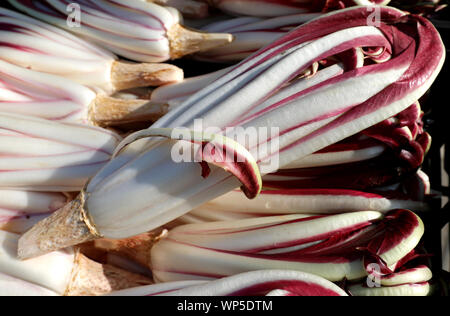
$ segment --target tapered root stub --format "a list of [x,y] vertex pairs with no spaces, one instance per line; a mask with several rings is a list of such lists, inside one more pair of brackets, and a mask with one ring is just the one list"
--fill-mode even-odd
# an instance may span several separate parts
[[234,39],[233,35],[225,33],[210,33],[191,30],[176,23],[168,32],[168,36],[170,43],[171,58],[174,59],[180,58],[186,55],[205,51],[231,43]]
[[158,86],[179,82],[184,79],[184,73],[182,69],[171,64],[159,63],[132,63],[121,61],[115,61],[112,67],[111,76],[112,82],[116,91],[139,87]]
[[64,294],[67,296],[95,296],[107,294],[115,291],[152,284],[152,280],[147,277],[133,273],[108,265],[101,264],[93,261],[84,256],[85,255],[78,254],[76,261],[76,267],[73,272],[72,279]]
[[18,250],[18,257],[23,260],[36,257],[58,250],[99,238],[101,237],[89,220],[84,209],[85,197],[83,192],[77,198],[49,217],[38,223],[34,226],[19,239]]
[[169,105],[160,103],[155,103],[148,100],[125,100],[114,98],[104,95],[97,95],[97,97],[91,105],[90,110],[89,119],[95,124],[102,126],[115,126],[132,123],[143,122],[154,122],[169,112]]
[[129,238],[120,240],[103,239],[95,240],[95,247],[109,253],[117,253],[128,258],[145,267],[150,267],[150,251],[154,244],[167,235],[167,230],[163,228],[160,228],[153,231]]

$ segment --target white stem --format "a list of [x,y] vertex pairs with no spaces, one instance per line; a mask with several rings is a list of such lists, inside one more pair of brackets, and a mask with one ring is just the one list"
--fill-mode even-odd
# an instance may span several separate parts
[[364,161],[375,158],[379,156],[386,151],[386,146],[382,145],[378,145],[367,148],[360,149],[326,153],[315,153],[293,162],[284,167],[284,169],[291,169],[306,168],[327,166],[351,163],[357,162]]
[[189,288],[196,285],[202,284],[206,284],[208,281],[202,281],[190,280],[188,281],[170,282],[150,285],[145,287],[133,288],[115,292],[109,294],[106,296],[115,296],[119,297],[134,296],[150,296],[163,295],[168,293],[177,291],[184,288]]
[[6,113],[0,113],[0,150],[3,154],[0,158],[2,169],[9,172],[0,172],[0,188],[23,189],[38,191],[48,191],[63,192],[78,191],[82,189],[89,178],[97,172],[102,166],[108,162],[115,147],[120,140],[119,136],[112,132],[102,129],[85,125],[63,124],[26,116]]
[[[112,293],[111,296],[198,296],[218,296],[243,295],[247,296],[258,295],[269,295],[277,287],[289,289],[291,290],[290,294],[296,296],[307,296],[314,295],[327,296],[329,295],[348,296],[343,290],[334,284],[324,279],[314,275],[302,272],[285,270],[262,270],[243,273],[218,280],[210,281],[186,281],[170,282],[158,284]],[[256,292],[252,291],[252,288],[257,288]]]
[[219,78],[226,73],[232,69],[230,67],[212,73],[190,78],[186,78],[181,82],[173,84],[163,86],[158,88],[153,91],[151,96],[151,100],[155,102],[169,102],[174,99],[186,98],[189,97],[205,87],[212,82]]
[[[318,275],[330,281],[341,281],[344,277],[350,280],[359,279],[366,276],[362,260],[357,260],[344,263],[320,263],[316,264],[270,259],[266,259],[247,257],[204,249],[188,245],[182,245],[169,240],[165,240],[154,246],[151,254],[152,258],[153,272],[155,280],[159,282],[168,282],[197,279],[202,280],[211,280],[226,276],[233,275],[248,271],[274,269],[285,269],[304,272]],[[189,259],[189,265],[184,264],[181,268],[176,262],[185,262]],[[166,259],[161,259],[160,253],[162,250]]]
[[15,31],[4,28],[0,33],[3,40],[13,45],[10,46],[0,46],[0,56],[6,61],[27,68],[68,78],[86,86],[96,87],[109,92],[113,90],[111,82],[111,68],[114,61],[117,57],[110,53],[65,31],[16,12],[0,8],[0,24],[15,25],[19,29]]
[[204,30],[210,32],[228,32],[234,35],[234,41],[221,48],[214,49],[196,55],[196,59],[217,62],[230,62],[242,60],[261,48],[266,46],[287,33],[294,28],[312,19],[316,18],[321,15],[313,13],[311,14],[302,14],[290,15],[266,19],[250,17],[242,17],[213,23],[202,28]]
[[360,259],[331,261],[323,260],[315,261],[301,260],[301,254],[297,260],[284,260],[276,255],[301,249],[306,244],[312,246],[311,241],[318,241],[325,238],[325,234],[333,234],[339,231],[363,226],[373,220],[380,219],[382,215],[376,212],[361,212],[352,214],[345,214],[316,218],[303,215],[298,215],[258,218],[227,222],[220,222],[179,226],[169,232],[168,237],[159,241],[151,250],[152,270],[157,280],[161,282],[181,280],[186,280],[190,278],[209,279],[260,269],[272,269],[283,268],[312,273],[333,281],[338,281],[345,277],[349,279],[357,279],[365,275]]
[[65,293],[66,288],[71,280],[72,271],[75,266],[75,256],[72,250],[55,252],[31,260],[21,261],[17,258],[17,248],[19,235],[9,233],[0,231],[0,272],[19,279],[44,287],[61,295]]
[[68,202],[68,198],[65,194],[57,193],[31,192],[8,190],[0,190],[0,229],[15,233],[24,233],[35,224],[63,206]]
[[45,296],[58,296],[58,294],[52,291],[29,282],[28,282],[0,273],[0,296],[4,297],[5,296],[15,297],[18,296],[36,296],[40,297]]
[[426,203],[409,200],[397,200],[373,194],[367,194],[363,192],[348,191],[332,192],[333,190],[308,193],[306,189],[302,194],[298,194],[280,191],[277,195],[275,190],[273,194],[267,194],[263,192],[258,197],[253,200],[248,200],[238,191],[233,191],[228,193],[197,208],[189,213],[187,220],[193,217],[199,221],[216,221],[228,219],[234,219],[263,216],[295,214],[333,214],[337,213],[370,210],[384,213],[396,208],[411,209],[418,211],[422,211],[430,209]]
[[48,0],[45,4],[31,3],[24,4],[17,1],[11,0],[10,3],[19,9],[33,16],[75,33],[119,55],[135,61],[148,62],[161,62],[196,52],[224,45],[232,41],[232,36],[228,34],[210,34],[187,30],[179,25],[180,16],[175,9],[140,0],[81,0],[77,2],[81,7],[82,27],[71,27],[67,22],[66,16],[70,18],[66,2],[62,0]]
[[381,281],[381,286],[391,286],[407,284],[419,283],[426,282],[432,279],[433,275],[431,270],[425,266],[419,266],[414,268],[398,272],[391,275],[382,276]]
[[380,287],[368,288],[367,286],[358,284],[359,285],[353,285],[348,288],[349,292],[354,296],[428,296],[431,289],[429,283],[425,283],[417,284],[408,284],[389,287]]
[[[275,249],[283,249],[283,246],[276,246],[298,240],[299,242],[317,236],[321,236],[328,233],[348,229],[352,227],[356,227],[362,223],[378,220],[382,218],[382,213],[366,211],[347,214],[342,214],[327,216],[315,219],[311,219],[302,221],[302,219],[308,219],[312,215],[291,215],[256,218],[225,222],[218,222],[178,226],[178,227],[169,232],[169,239],[186,243],[210,249],[241,252],[268,247],[272,247]],[[281,225],[284,229],[279,229]]]

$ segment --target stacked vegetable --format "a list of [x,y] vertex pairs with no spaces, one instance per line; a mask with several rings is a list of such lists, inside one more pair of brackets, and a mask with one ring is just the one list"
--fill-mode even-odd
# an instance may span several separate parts
[[[420,242],[425,230],[419,214],[429,210],[430,185],[427,175],[419,169],[431,144],[431,136],[424,130],[419,99],[428,91],[443,65],[446,52],[439,34],[428,20],[390,7],[357,1],[331,2],[260,1],[254,17],[231,18],[206,28],[210,33],[197,32],[181,26],[182,16],[176,9],[159,5],[174,5],[190,17],[205,17],[206,4],[197,2],[122,0],[80,1],[81,27],[69,27],[66,1],[8,1],[27,15],[0,8],[0,229],[0,294],[75,295],[320,295],[429,295],[432,275]],[[236,64],[213,73],[183,80],[181,68],[159,63],[194,53],[196,59]],[[236,14],[248,14],[255,1],[210,1],[217,8]],[[124,89],[158,86],[151,94],[150,100]],[[121,130],[107,130],[107,126],[121,126]],[[151,127],[139,131],[141,122]],[[129,60],[120,62],[116,54]],[[132,93],[141,97],[124,98]],[[48,267],[59,266],[57,273]]]

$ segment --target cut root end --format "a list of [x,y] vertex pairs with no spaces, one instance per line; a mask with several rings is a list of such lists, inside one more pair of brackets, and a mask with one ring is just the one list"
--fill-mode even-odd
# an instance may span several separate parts
[[117,253],[136,262],[143,267],[150,267],[150,251],[154,244],[167,235],[167,230],[163,228],[160,228],[153,231],[133,237],[121,240],[103,239],[99,239],[94,242],[96,248],[105,252],[112,253]]
[[152,280],[147,277],[133,273],[108,265],[98,263],[93,261],[81,254],[78,254],[76,261],[76,266],[72,274],[72,279],[70,284],[66,290],[65,296],[95,296],[104,295],[115,291],[152,284]]
[[179,82],[184,79],[184,74],[183,70],[171,64],[157,63],[154,64],[150,63],[131,63],[120,61],[115,61],[112,67],[111,74],[111,79],[116,91],[126,90],[132,88],[154,86],[159,86],[167,84]]
[[43,220],[35,225],[19,239],[18,252],[18,257],[23,260],[36,257],[58,250],[100,238],[102,238],[89,219],[87,214],[84,209],[85,197],[83,191],[77,198],[49,217]]
[[193,53],[205,51],[231,43],[233,40],[233,35],[225,33],[207,33],[188,29],[176,23],[168,33],[170,43],[171,55],[171,59],[176,59]]
[[151,123],[157,120],[169,112],[169,105],[161,103],[155,103],[148,100],[126,100],[109,97],[105,95],[98,95],[90,109],[90,119],[94,124],[102,126],[115,126],[133,123],[147,122]]

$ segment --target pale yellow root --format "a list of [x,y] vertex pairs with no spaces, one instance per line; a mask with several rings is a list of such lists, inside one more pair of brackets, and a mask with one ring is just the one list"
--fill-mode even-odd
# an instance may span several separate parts
[[140,87],[159,86],[179,82],[184,79],[184,73],[182,69],[171,64],[159,63],[133,63],[121,61],[114,61],[111,72],[111,80],[115,91],[119,91],[127,89]]
[[167,230],[160,228],[160,229],[123,240],[99,239],[93,242],[96,249],[111,253],[117,253],[135,262],[144,267],[150,267],[150,251],[155,243],[167,234]]
[[168,32],[167,35],[169,39],[170,45],[171,58],[176,59],[193,53],[206,51],[210,49],[226,45],[233,41],[233,35],[225,33],[212,33],[202,32],[195,30],[191,30],[176,23]]
[[133,100],[127,100],[114,98],[104,95],[98,95],[94,101],[90,108],[89,120],[95,125],[106,126],[114,126],[132,123],[145,122],[152,123],[168,113],[169,109],[169,105],[167,104],[155,103],[148,100],[143,100],[139,99]]
[[19,259],[27,259],[40,256],[51,252],[93,240],[103,237],[98,232],[85,209],[85,195],[82,191],[76,198],[61,209],[57,211],[47,218],[38,223],[34,226],[19,239],[18,252]]
[[72,273],[72,277],[64,295],[69,296],[95,296],[104,295],[116,291],[136,287],[152,284],[152,280],[147,277],[120,269],[109,265],[101,264],[91,260],[78,252],[75,262],[75,267]]

